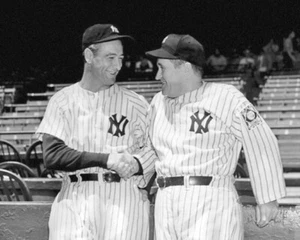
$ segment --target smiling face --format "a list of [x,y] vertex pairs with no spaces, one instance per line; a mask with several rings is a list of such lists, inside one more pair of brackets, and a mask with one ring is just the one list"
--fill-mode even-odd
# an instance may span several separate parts
[[156,75],[156,80],[160,80],[162,83],[162,94],[167,96],[173,98],[177,97],[185,93],[185,89],[186,84],[184,83],[183,72],[184,74],[182,65],[177,66],[173,61],[175,60],[163,59],[158,59],[157,61],[158,71]]
[[99,79],[104,87],[109,87],[115,83],[117,75],[120,70],[122,66],[122,61],[124,57],[122,44],[120,40],[115,40],[94,45],[90,48],[93,53],[93,56],[91,60],[91,73],[95,79]]

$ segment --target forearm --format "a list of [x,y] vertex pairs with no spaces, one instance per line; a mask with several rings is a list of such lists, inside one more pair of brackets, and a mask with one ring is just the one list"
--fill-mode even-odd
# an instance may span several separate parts
[[283,173],[283,169],[278,146],[276,142],[275,136],[272,134],[270,129],[264,128],[264,136],[255,143],[252,140],[251,144],[253,144],[253,148],[248,146],[244,145],[244,149],[246,157],[247,166],[250,174],[250,177],[256,199],[258,204],[262,204],[276,200],[282,198],[286,193],[285,183]]
[[83,151],[83,152],[75,150],[69,147],[60,139],[48,134],[43,134],[43,155],[44,161],[46,168],[50,169],[68,171],[74,171],[90,167],[98,167],[107,168],[107,162],[109,154],[105,153],[97,153],[87,152]]

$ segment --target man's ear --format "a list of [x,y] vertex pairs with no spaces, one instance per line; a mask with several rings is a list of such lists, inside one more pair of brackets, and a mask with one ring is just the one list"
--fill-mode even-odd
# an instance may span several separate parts
[[93,52],[88,48],[87,47],[84,51],[84,55],[85,61],[89,64],[93,63],[92,62],[93,56]]
[[192,68],[192,67],[191,63],[187,62],[186,62],[181,66],[183,67],[185,72],[189,72]]

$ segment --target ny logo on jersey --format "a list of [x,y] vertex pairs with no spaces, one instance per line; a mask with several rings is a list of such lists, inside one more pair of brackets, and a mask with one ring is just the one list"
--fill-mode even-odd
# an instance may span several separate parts
[[122,115],[122,116],[119,122],[117,119],[117,114],[115,114],[110,117],[109,118],[110,123],[110,127],[108,131],[108,133],[113,134],[111,135],[119,137],[125,135],[125,128],[128,123],[129,122],[127,118]]
[[[191,132],[200,133],[200,134],[207,133],[208,131],[208,126],[210,122],[212,119],[211,115],[205,111],[203,116],[200,120],[199,115],[199,111],[197,111],[190,117],[192,121],[190,129]],[[198,126],[196,132],[195,130],[195,126],[196,122]]]

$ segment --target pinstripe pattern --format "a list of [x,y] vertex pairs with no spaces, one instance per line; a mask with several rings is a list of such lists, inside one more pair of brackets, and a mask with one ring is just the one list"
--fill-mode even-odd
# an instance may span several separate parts
[[[145,176],[133,177],[126,181],[122,180],[118,183],[105,183],[101,180],[97,182],[86,182],[70,183],[66,173],[63,182],[62,189],[53,203],[49,222],[50,234],[50,240],[77,239],[90,239],[139,240],[148,239],[149,225],[149,201],[142,201],[142,195],[137,186],[144,187],[153,172],[155,155],[149,146],[145,146],[146,118],[148,104],[144,98],[128,90],[115,85],[106,90],[93,93],[83,89],[76,83],[57,92],[50,100],[44,118],[37,131],[39,133],[46,133],[51,134],[61,139],[70,147],[80,151],[109,153],[127,150],[139,158],[144,170]],[[115,114],[118,122],[122,115],[128,120],[124,136],[114,136],[108,132],[111,126],[109,118]],[[98,173],[102,180],[102,173],[107,170],[97,167],[80,170],[67,174],[92,173]],[[118,130],[113,126],[112,131]],[[139,147],[144,147],[142,152]]]
[[237,201],[237,197],[234,192],[223,188],[215,188],[203,186],[194,186],[189,188],[181,187],[170,187],[159,191],[156,200],[155,210],[156,224],[156,231],[157,239],[171,240],[178,239],[182,240],[191,239],[197,240],[202,239],[218,240],[219,239],[226,240],[243,239],[243,234],[242,215],[241,209]]
[[[174,99],[168,98],[159,93],[153,98],[151,105],[151,117],[150,136],[159,159],[156,163],[157,176],[179,176],[183,175],[214,176],[210,186],[184,187],[171,187],[158,191],[155,214],[156,220],[157,240],[165,239],[207,239],[211,240],[226,239],[230,240],[243,239],[243,231],[240,204],[233,184],[234,180],[233,176],[242,146],[245,150],[247,164],[249,168],[251,180],[257,202],[261,204],[281,198],[285,195],[285,187],[282,170],[282,166],[277,143],[275,137],[263,119],[258,114],[259,124],[250,130],[243,117],[243,111],[252,105],[247,100],[234,86],[205,82],[200,88]],[[198,118],[203,120],[201,133],[195,133],[200,125],[196,122],[191,119],[195,119],[198,111]],[[208,132],[204,131],[207,124]],[[206,113],[207,117],[201,119]]]

